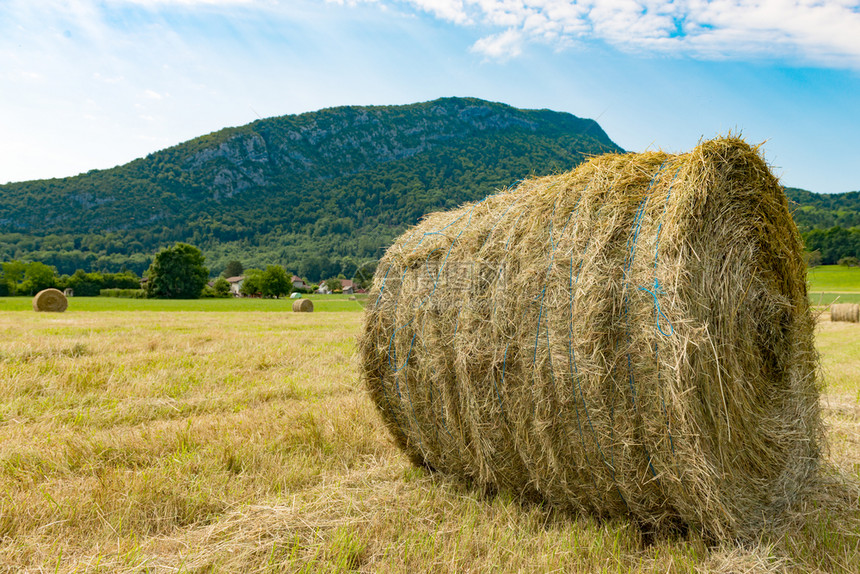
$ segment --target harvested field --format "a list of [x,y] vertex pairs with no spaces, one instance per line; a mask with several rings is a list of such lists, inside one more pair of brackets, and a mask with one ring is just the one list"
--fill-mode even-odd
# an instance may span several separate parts
[[[781,536],[744,546],[714,545],[693,532],[656,536],[623,519],[601,521],[519,501],[506,491],[493,496],[413,466],[394,445],[358,379],[355,339],[360,329],[360,313],[67,312],[62,315],[0,312],[0,487],[0,571],[12,573],[90,573],[437,572],[767,572],[860,572],[860,512],[856,490],[835,480],[817,490],[807,506],[790,509],[791,527]],[[860,481],[860,344],[860,324],[823,322],[817,335],[829,395],[822,402],[831,448],[828,463]]]

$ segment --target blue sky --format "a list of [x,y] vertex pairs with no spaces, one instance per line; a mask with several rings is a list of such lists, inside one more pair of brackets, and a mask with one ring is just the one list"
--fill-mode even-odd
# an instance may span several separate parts
[[597,120],[615,142],[629,150],[685,151],[699,140],[732,131],[763,147],[765,154],[784,184],[822,192],[860,191],[860,0],[576,0],[0,0],[0,182],[59,177],[115,166],[197,136],[264,117],[305,112],[338,105],[406,104],[448,96],[473,96],[526,108],[549,108]]

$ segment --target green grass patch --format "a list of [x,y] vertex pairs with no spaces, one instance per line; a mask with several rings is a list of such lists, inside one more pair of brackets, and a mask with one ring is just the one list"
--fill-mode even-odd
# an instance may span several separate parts
[[835,303],[860,303],[860,268],[835,265],[827,265],[808,269],[808,283],[811,304],[818,306],[826,306]]
[[860,267],[848,267],[836,265],[827,265],[810,268],[808,271],[808,282],[810,292],[853,292],[860,293]]
[[817,292],[810,292],[810,300],[813,306],[827,306],[836,303],[860,303],[860,293]]
[[[67,312],[83,311],[88,312],[121,311],[182,312],[194,311],[199,312],[232,312],[243,311],[266,312],[292,312],[292,300],[288,298],[274,299],[239,298],[183,300],[145,299],[132,299],[109,297],[71,297]],[[345,312],[362,310],[366,295],[357,295],[352,301],[348,295],[303,295],[314,302],[314,312]],[[32,297],[1,297],[0,302],[0,311],[32,311]]]

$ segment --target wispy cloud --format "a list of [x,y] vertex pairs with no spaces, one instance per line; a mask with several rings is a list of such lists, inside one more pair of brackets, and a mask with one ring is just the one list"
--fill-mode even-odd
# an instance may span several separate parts
[[[503,59],[518,55],[527,41],[562,46],[578,40],[598,39],[625,50],[667,53],[681,53],[710,58],[721,58],[760,55],[797,58],[860,68],[860,0],[500,0],[399,0],[440,19],[460,25],[499,29],[476,41],[472,49],[489,57]],[[369,2],[394,4],[393,0],[363,0]],[[362,0],[345,0],[350,4]]]
[[108,0],[108,3],[117,4],[134,4],[154,7],[168,5],[186,5],[190,6],[197,5],[220,5],[225,6],[229,5],[263,3],[258,0]]
[[508,29],[503,32],[481,38],[472,46],[472,51],[483,54],[491,58],[498,59],[505,59],[518,56],[521,53],[524,40],[524,34],[520,31],[516,29]]

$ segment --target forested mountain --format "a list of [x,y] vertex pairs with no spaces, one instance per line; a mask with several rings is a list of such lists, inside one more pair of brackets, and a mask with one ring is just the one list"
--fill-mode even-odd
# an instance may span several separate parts
[[214,272],[233,258],[250,266],[278,263],[313,280],[379,255],[381,248],[424,214],[474,200],[525,177],[571,169],[590,155],[620,150],[594,121],[547,110],[524,110],[471,98],[448,98],[406,106],[343,107],[261,120],[242,127],[225,129],[152,154],[123,166],[65,178],[0,185],[0,260],[38,260],[55,266],[64,274],[79,268],[117,271],[123,267],[142,273],[155,250],[177,240],[200,246]]
[[[594,121],[547,110],[524,110],[471,98],[448,98],[405,106],[340,107],[304,114],[265,119],[244,126],[225,129],[158,152],[113,169],[92,171],[75,177],[0,185],[0,260],[42,261],[69,275],[77,269],[117,272],[124,268],[143,273],[156,250],[180,240],[201,247],[213,272],[219,272],[229,260],[241,260],[246,267],[278,264],[313,281],[343,272],[347,275],[362,262],[375,259],[394,237],[425,214],[486,196],[525,177],[571,169],[590,155],[620,150]],[[821,249],[826,263],[848,254],[860,256],[860,192],[826,195],[787,187],[795,217],[810,249]]]
[[828,229],[836,226],[845,228],[860,227],[860,191],[835,194],[820,194],[801,189],[785,187],[786,196],[793,202],[793,216],[801,232],[805,232],[815,229]]
[[817,251],[821,256],[814,259],[826,264],[834,264],[844,257],[860,257],[860,191],[836,194],[819,194],[796,188],[784,188],[791,203],[793,216],[802,234],[806,248],[810,252]]

